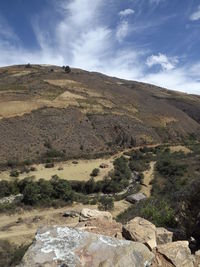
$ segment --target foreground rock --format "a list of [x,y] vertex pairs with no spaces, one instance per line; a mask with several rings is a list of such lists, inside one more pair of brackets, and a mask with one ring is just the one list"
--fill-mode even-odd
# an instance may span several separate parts
[[193,260],[191,253],[191,252],[188,246],[190,244],[186,241],[176,241],[178,242],[174,242],[158,246],[157,248],[157,252],[162,255],[170,262],[176,267],[194,267]]
[[21,267],[51,266],[54,267],[60,266],[77,267],[116,267],[145,267],[150,266],[154,258],[154,254],[144,245],[140,243],[123,240],[120,240],[105,236],[82,231],[66,227],[54,227],[52,228],[44,228],[38,231],[34,244],[29,248],[22,261]]
[[104,211],[94,210],[86,208],[84,208],[80,213],[80,221],[85,221],[89,219],[101,219],[105,220],[112,221],[112,214],[110,212]]
[[156,237],[156,229],[155,225],[144,219],[139,217],[135,217],[134,219],[130,221],[124,226],[123,227],[122,234],[124,238],[130,240],[143,243],[152,249],[156,247],[157,246]]
[[172,242],[173,236],[173,232],[171,232],[166,229],[162,227],[158,227],[157,229],[156,227],[156,237],[157,245],[160,245]]
[[122,239],[122,225],[121,223],[117,223],[115,220],[111,221],[100,219],[89,219],[91,220],[80,222],[74,227],[80,230],[83,230],[98,234],[104,235],[112,237],[115,237],[119,239]]

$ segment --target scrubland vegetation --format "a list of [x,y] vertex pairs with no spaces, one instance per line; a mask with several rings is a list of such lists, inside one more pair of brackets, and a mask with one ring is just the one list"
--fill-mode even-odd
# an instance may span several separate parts
[[30,245],[23,245],[17,246],[13,244],[11,244],[7,241],[4,241],[0,240],[0,266],[4,267],[8,266],[9,267],[15,266],[21,262],[22,258],[24,255],[29,246]]
[[[151,158],[158,163],[156,163],[154,178],[152,182],[152,188],[151,197],[132,206],[127,210],[118,216],[119,221],[125,222],[131,219],[135,216],[141,216],[153,222],[158,226],[161,226],[181,229],[188,237],[193,236],[198,240],[200,240],[199,230],[197,230],[199,226],[200,200],[200,170],[199,166],[200,160],[200,144],[190,144],[191,153],[186,154],[182,152],[177,152],[171,153],[169,148],[160,146],[151,151]],[[149,152],[146,152],[144,158],[145,159]]]
[[[155,166],[154,177],[151,183],[152,187],[151,196],[147,199],[134,204],[118,216],[119,221],[125,222],[136,216],[140,216],[145,218],[160,226],[179,229],[189,236],[194,236],[200,239],[198,228],[200,205],[199,195],[200,195],[200,144],[190,142],[187,145],[191,152],[185,153],[181,151],[175,152],[171,152],[170,147],[165,145],[150,148],[146,147],[136,150],[125,152],[124,155],[114,160],[114,170],[109,173],[103,180],[96,180],[100,170],[96,168],[91,172],[89,181],[64,180],[55,175],[48,181],[43,179],[36,180],[32,177],[28,177],[22,180],[17,179],[16,170],[11,171],[12,176],[10,181],[0,181],[0,198],[21,193],[23,196],[21,202],[8,204],[0,204],[0,211],[14,210],[19,206],[24,207],[28,206],[37,207],[47,207],[51,206],[56,207],[77,202],[88,204],[98,205],[100,209],[107,210],[113,210],[114,202],[123,199],[133,192],[138,192],[143,182],[143,172],[148,170],[151,162],[156,162]],[[132,189],[128,190],[130,185],[132,185]]]

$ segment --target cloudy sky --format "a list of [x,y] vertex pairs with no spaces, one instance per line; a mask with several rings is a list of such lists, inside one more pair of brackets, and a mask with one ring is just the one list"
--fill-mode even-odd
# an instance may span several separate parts
[[34,63],[45,64],[68,65],[123,78],[147,82],[171,89],[192,93],[200,94],[200,0],[195,0],[0,0],[0,66],[15,64]]

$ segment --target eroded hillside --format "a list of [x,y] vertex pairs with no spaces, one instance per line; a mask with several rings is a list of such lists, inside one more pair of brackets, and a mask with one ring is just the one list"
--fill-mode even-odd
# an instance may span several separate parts
[[88,72],[78,69],[72,69],[71,73],[66,73],[62,67],[33,65],[28,68],[23,65],[3,68],[0,69],[0,162],[5,163],[12,160],[18,161],[31,160],[36,160],[40,161],[52,153],[56,158],[70,158],[90,156],[95,157],[101,154],[110,153],[117,149],[148,143],[179,142],[187,138],[198,138],[200,134],[200,97],[165,90],[151,85],[108,77],[98,73]]

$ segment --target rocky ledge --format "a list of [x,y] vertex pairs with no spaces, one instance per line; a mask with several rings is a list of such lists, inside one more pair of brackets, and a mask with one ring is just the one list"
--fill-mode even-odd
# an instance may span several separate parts
[[23,260],[22,266],[27,267],[46,266],[79,267],[83,266],[87,267],[98,266],[113,266],[126,267],[130,266],[134,267],[145,266],[150,266],[154,259],[154,255],[146,246],[141,243],[115,239],[107,236],[99,235],[67,227],[55,227],[51,228],[44,228],[39,230],[36,236],[34,244],[30,247]]
[[[153,224],[142,218],[137,217],[132,220],[123,226],[112,219],[110,215],[92,211],[87,213],[88,217],[84,216],[84,223],[80,216],[80,222],[73,228],[56,226],[52,227],[44,227],[38,230],[32,245],[28,250],[24,257],[20,267],[150,267],[196,267],[199,263],[199,254],[192,256],[187,241],[182,241],[172,242],[173,233],[163,228],[156,228]],[[89,219],[86,222],[86,217]]]

